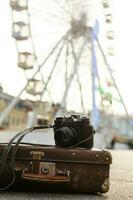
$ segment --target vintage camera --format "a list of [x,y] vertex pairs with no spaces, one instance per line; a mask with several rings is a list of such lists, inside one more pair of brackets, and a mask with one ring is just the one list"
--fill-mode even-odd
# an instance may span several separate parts
[[91,149],[93,146],[93,141],[95,130],[91,124],[89,118],[85,117],[80,117],[80,115],[72,115],[69,117],[57,117],[54,122],[54,133],[55,143],[57,147],[79,147]]

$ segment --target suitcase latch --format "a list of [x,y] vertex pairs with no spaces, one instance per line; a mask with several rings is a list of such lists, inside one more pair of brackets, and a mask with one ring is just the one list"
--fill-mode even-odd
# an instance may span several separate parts
[[47,175],[51,176],[55,176],[55,173],[56,167],[55,163],[47,162],[40,162],[39,170],[39,174]]
[[30,151],[30,154],[33,155],[33,159],[36,160],[41,160],[44,155],[45,155],[44,152],[40,151]]

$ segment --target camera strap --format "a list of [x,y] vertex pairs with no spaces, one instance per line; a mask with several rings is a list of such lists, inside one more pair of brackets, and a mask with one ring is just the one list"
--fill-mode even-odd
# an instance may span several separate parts
[[72,146],[69,147],[72,148],[76,147],[81,144],[83,144],[83,143],[88,141],[89,140],[94,136],[95,132],[91,132],[93,133],[88,137],[85,139],[79,142]]
[[[15,180],[15,158],[18,148],[21,143],[22,139],[28,134],[35,130],[51,128],[53,128],[53,126],[51,125],[47,125],[43,126],[35,126],[30,128],[24,129],[25,130],[19,132],[12,138],[11,139],[7,145],[6,146],[2,154],[0,161],[0,175],[1,175],[5,167],[8,154],[12,146],[13,143],[15,145],[13,150],[12,152],[10,166],[12,173],[12,179],[8,185],[4,187],[0,187],[0,191],[6,190],[11,186],[12,186]],[[17,142],[14,143],[14,142],[17,138]]]

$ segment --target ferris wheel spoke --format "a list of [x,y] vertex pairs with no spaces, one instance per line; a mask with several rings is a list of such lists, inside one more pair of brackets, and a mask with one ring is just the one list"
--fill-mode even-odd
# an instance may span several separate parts
[[68,22],[70,21],[65,19],[67,18],[64,16],[65,17],[55,14],[51,13],[53,14],[50,13],[45,15],[45,17],[42,17],[42,14],[40,10],[40,12],[35,10],[36,11],[30,10],[30,14],[33,18],[34,17],[35,20],[44,21],[48,21],[59,20],[63,22]]
[[60,43],[66,38],[69,33],[69,31],[67,31],[67,33],[61,37],[61,38],[52,49],[44,60],[43,62],[42,60],[42,62],[39,66],[38,70],[33,74],[32,78],[34,78],[38,73],[38,72],[44,65],[47,61],[53,54],[57,48]]
[[[29,6],[29,8],[28,8],[30,11],[31,15],[35,17],[36,20],[38,16],[38,19],[46,19],[44,20],[49,19],[53,19],[57,18],[59,21],[59,19],[65,21],[67,17],[67,20],[70,16],[67,16],[66,17],[66,13],[63,12],[62,14],[59,8],[57,8],[57,11],[59,12],[57,12],[50,10],[48,6],[47,7],[43,7],[37,8],[38,7]],[[42,18],[43,14],[45,17]],[[44,14],[45,12],[45,16]]]
[[41,97],[40,100],[41,100],[44,94],[49,83],[51,79],[53,74],[58,62],[60,56],[65,44],[66,40],[64,39],[62,46],[60,48],[56,58],[53,66],[47,79],[47,83],[46,81]]
[[[28,80],[27,83],[25,85],[16,97],[14,97],[14,98],[11,102],[5,109],[0,117],[0,125],[1,125],[8,114],[13,108],[19,100],[20,97],[26,89],[28,85]],[[31,79],[35,78],[35,77],[38,73],[40,70],[51,56],[55,51],[60,43],[66,38],[69,33],[69,30],[66,34],[61,37],[61,39],[60,39],[49,53],[42,63],[40,64],[38,68],[32,76]]]
[[89,2],[85,0],[83,1],[84,0],[80,1],[73,1],[69,0],[71,1],[67,1],[67,6],[68,4],[71,9],[71,14],[73,14],[72,11],[73,10],[79,9],[78,10],[80,9],[81,11],[82,9],[87,7],[88,3]]
[[[32,47],[35,60],[36,64],[37,64],[37,68],[39,68],[39,64],[38,60],[35,46],[32,32],[31,25],[31,19],[30,15],[29,10],[27,10],[28,20],[29,28],[29,32],[31,40],[31,43]],[[40,73],[42,83],[44,83],[44,80],[43,75],[41,71],[41,69],[39,69],[39,75]]]
[[[69,14],[67,13],[71,14],[70,13],[66,8],[65,10],[66,5],[61,3],[63,2],[63,0],[62,1],[56,0],[55,0],[52,2],[55,6],[57,4],[59,10],[59,8],[64,12],[66,13],[64,14]],[[46,8],[47,5],[48,7],[49,1],[47,1],[43,2],[45,1],[40,1],[40,4],[43,9]],[[64,2],[64,3],[65,3],[66,2]]]
[[[53,102],[53,98],[52,97],[51,92],[47,87],[45,93],[46,91],[51,101],[52,102]],[[40,97],[40,101],[42,101],[42,98],[44,94],[41,96]]]
[[[65,58],[65,88],[67,88],[68,80],[68,63],[69,49],[69,43],[67,39],[66,43],[66,47]],[[65,98],[64,107],[66,110],[66,100]]]
[[[97,66],[95,66],[96,74],[98,82],[98,88],[102,88],[101,83],[101,82],[98,70]],[[103,99],[103,93],[100,94],[101,98],[101,104],[102,110],[104,110],[103,101],[104,97]]]
[[[85,113],[85,109],[84,104],[82,91],[82,87],[79,77],[78,69],[76,72],[77,80],[79,88],[80,94],[81,105],[83,112],[84,113]],[[72,52],[74,60],[75,62],[77,59],[77,57],[74,50],[74,46],[72,41],[70,41],[71,46],[72,48]]]
[[122,96],[117,85],[114,77],[111,70],[107,60],[106,55],[105,55],[101,45],[96,35],[95,34],[95,38],[97,42],[99,48],[102,54],[104,61],[105,64],[109,72],[113,82],[117,91],[120,98],[122,104],[125,110],[127,116],[129,116],[128,111],[125,104]]
[[79,65],[79,61],[80,59],[85,46],[88,40],[88,31],[87,31],[86,35],[87,34],[85,38],[82,46],[77,57],[77,58],[74,63],[73,70],[68,80],[67,88],[66,88],[61,101],[60,107],[56,114],[57,115],[63,114],[64,104],[65,104],[65,100],[67,97],[68,92],[71,85],[72,81],[73,80],[76,73],[78,69]]
[[69,57],[69,42],[67,39],[66,46],[65,59],[65,85],[67,88],[68,78],[68,70],[69,60],[68,55]]
[[65,13],[71,15],[71,12],[70,11],[65,9],[65,5],[62,5],[61,2],[63,2],[59,0],[55,0],[55,1]]

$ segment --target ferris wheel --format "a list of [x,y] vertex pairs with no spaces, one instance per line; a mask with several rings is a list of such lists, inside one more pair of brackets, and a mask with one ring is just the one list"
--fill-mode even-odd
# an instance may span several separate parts
[[[114,100],[122,101],[122,105],[126,109],[113,75],[112,62],[114,54],[114,47],[113,43],[114,39],[113,22],[110,0],[82,0],[52,0],[50,3],[48,0],[42,1],[44,0],[11,0],[10,4],[12,11],[12,35],[16,42],[16,46],[18,57],[18,67],[22,69],[24,72],[27,83],[10,106],[7,112],[13,107],[22,93],[26,93],[31,95],[37,99],[49,101],[61,104],[57,114],[63,114],[68,110],[75,110],[76,112],[87,113],[92,109],[92,116],[95,125],[97,122],[97,109],[108,109]],[[117,98],[113,99],[112,93],[108,90],[115,90]]]

